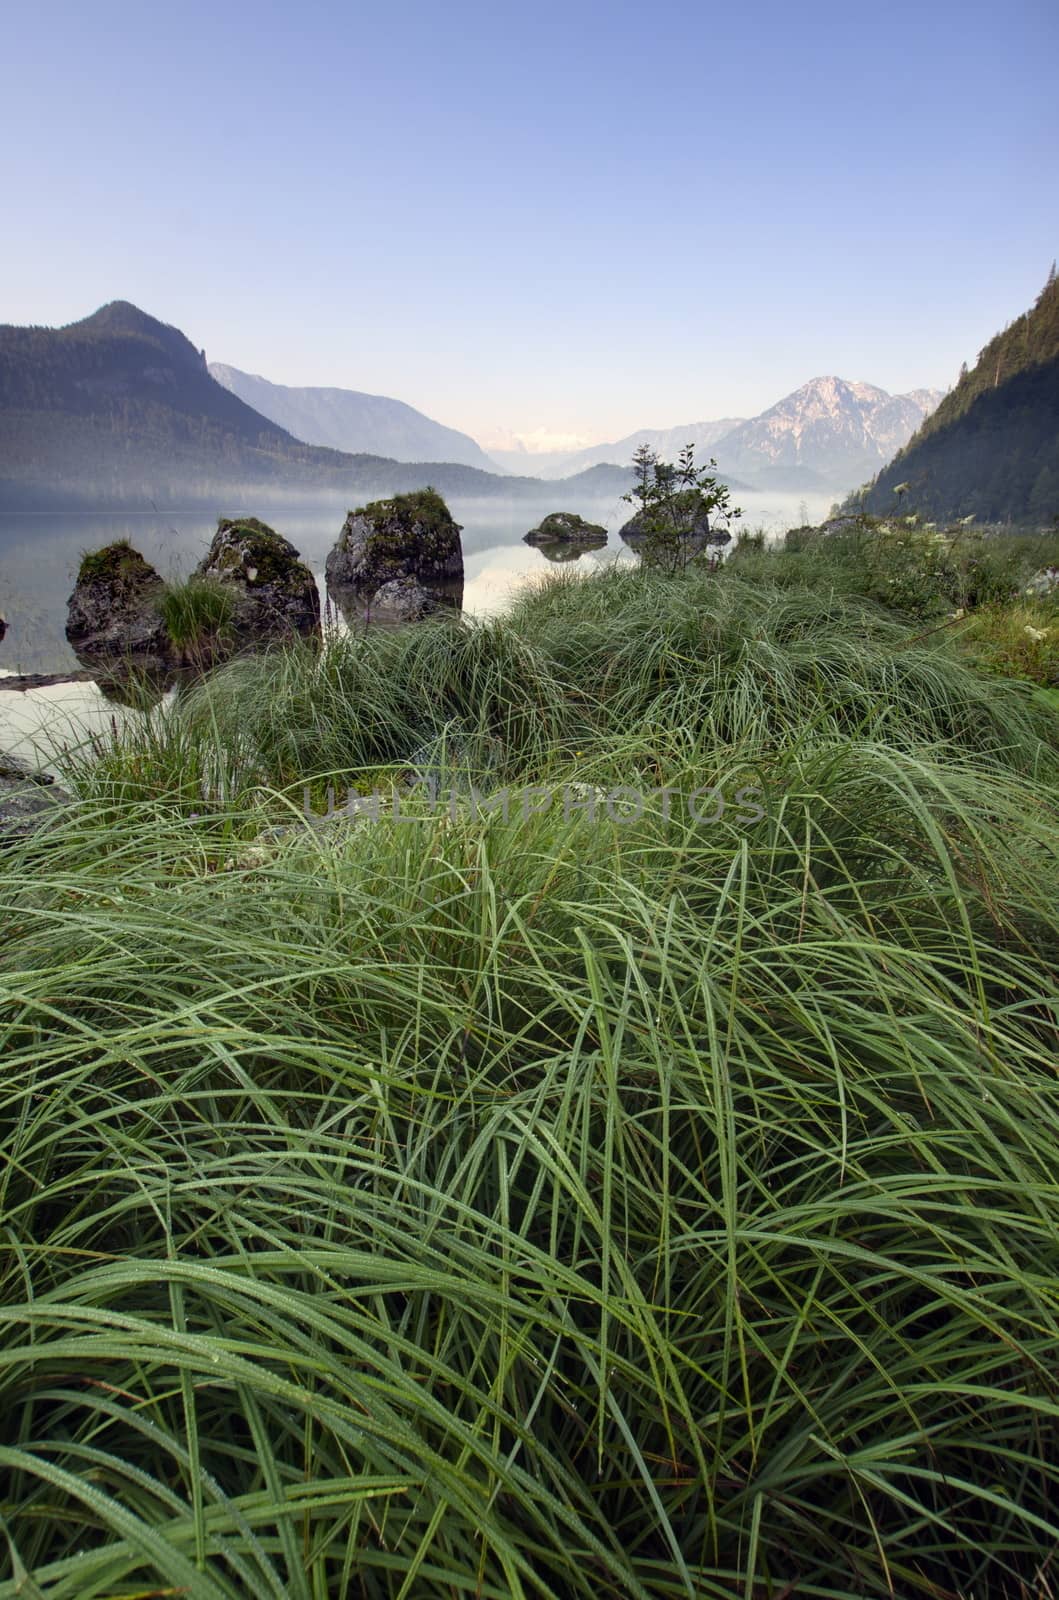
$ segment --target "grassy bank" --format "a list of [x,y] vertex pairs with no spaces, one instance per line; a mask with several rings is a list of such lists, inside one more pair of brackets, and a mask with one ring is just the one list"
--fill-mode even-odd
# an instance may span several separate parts
[[[617,572],[587,583],[561,576],[490,625],[429,625],[231,665],[140,735],[89,751],[73,773],[83,804],[49,834],[0,853],[3,1191],[0,1503],[8,1545],[0,1596],[520,1596],[1047,1595],[1057,1492],[1059,865],[1056,719],[1031,685],[983,675],[955,641],[857,596],[732,570],[718,579]],[[318,811],[327,789],[381,792],[380,815],[305,822],[304,787]],[[409,780],[438,781],[441,805]]]

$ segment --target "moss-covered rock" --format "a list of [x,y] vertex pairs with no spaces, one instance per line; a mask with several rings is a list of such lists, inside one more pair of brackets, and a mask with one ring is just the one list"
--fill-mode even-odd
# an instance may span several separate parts
[[524,542],[542,548],[563,545],[579,545],[582,549],[601,548],[607,543],[607,529],[601,525],[590,523],[577,513],[562,511],[556,511],[545,516],[539,525],[524,536]]
[[194,572],[197,580],[221,585],[230,590],[233,603],[226,627],[233,647],[273,642],[296,635],[309,636],[320,631],[320,603],[316,581],[310,569],[301,560],[296,547],[257,518],[248,518],[222,519],[208,551]]
[[459,525],[453,519],[442,497],[429,488],[373,502],[349,513],[326,563],[327,586],[337,593],[344,591],[368,598],[394,579],[414,579],[428,590],[432,585],[462,583],[464,569]]
[[127,540],[120,540],[83,555],[73,593],[69,596],[66,629],[67,639],[85,665],[110,664],[128,660],[162,662],[170,656],[170,643],[157,606],[165,587],[161,576]]

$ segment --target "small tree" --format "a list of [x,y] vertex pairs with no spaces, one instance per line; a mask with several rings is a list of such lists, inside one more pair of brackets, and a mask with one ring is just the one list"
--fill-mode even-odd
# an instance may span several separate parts
[[637,449],[633,461],[636,483],[622,498],[637,508],[635,518],[642,562],[670,571],[683,570],[711,541],[711,517],[726,525],[742,516],[741,510],[731,505],[729,488],[715,476],[716,461],[711,458],[706,469],[696,469],[692,443],[683,448],[676,464],[665,462],[646,444]]

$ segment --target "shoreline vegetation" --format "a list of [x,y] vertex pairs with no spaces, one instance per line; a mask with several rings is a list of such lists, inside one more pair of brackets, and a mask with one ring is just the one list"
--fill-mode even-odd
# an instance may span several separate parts
[[[795,531],[780,548],[743,534],[723,565],[552,572],[488,622],[451,616],[285,644],[225,663],[152,713],[66,752],[59,765],[75,803],[0,851],[0,1212],[2,1600],[135,1595],[578,1600],[984,1595],[1029,1600],[1054,1593],[1059,1532],[1059,1183],[1059,603],[1057,542],[922,528],[913,516]],[[708,822],[664,795],[724,795]],[[506,790],[537,804],[474,805]]]

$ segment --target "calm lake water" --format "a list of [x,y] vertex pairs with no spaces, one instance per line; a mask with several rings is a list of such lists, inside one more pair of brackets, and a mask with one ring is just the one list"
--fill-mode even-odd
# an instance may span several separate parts
[[[107,514],[0,516],[0,614],[7,620],[7,633],[0,645],[0,668],[12,672],[60,672],[79,666],[65,641],[66,608],[82,553],[124,536],[166,577],[186,576],[205,552],[216,526],[217,515],[199,508],[186,514],[139,515]],[[522,543],[523,536],[547,510],[566,505],[559,496],[554,504],[476,500],[450,503],[454,515],[461,524],[465,564],[465,610],[483,616],[504,608],[515,588],[532,574],[552,569],[543,553]],[[337,501],[309,507],[260,499],[244,510],[257,516],[288,538],[313,570],[322,576],[326,557],[337,537],[348,507]],[[583,502],[572,507],[611,529],[614,554],[623,549],[616,532],[629,513],[618,496],[604,502]],[[581,556],[583,568],[612,557],[610,549]],[[240,508],[221,506],[224,515],[238,514]]]
[[[322,580],[325,559],[341,528],[348,507],[332,498],[310,506],[260,497],[250,506],[131,516],[119,513],[0,515],[0,613],[8,627],[0,646],[0,676],[21,673],[59,673],[78,670],[79,664],[65,641],[66,608],[82,553],[124,536],[166,577],[186,576],[203,555],[215,530],[217,515],[255,514],[289,539]],[[482,617],[502,611],[518,588],[534,576],[558,569],[543,552],[525,544],[522,536],[550,510],[573,510],[609,529],[608,547],[579,556],[573,569],[589,571],[612,561],[633,559],[617,533],[631,511],[617,494],[603,499],[569,497],[558,484],[539,500],[450,500],[451,512],[461,524],[465,566],[464,610]],[[123,714],[90,684],[72,684],[20,693],[0,692],[0,750],[48,751],[96,726],[109,727],[112,718]],[[799,501],[779,495],[742,496],[743,526],[777,533],[799,519]],[[814,518],[825,516],[831,499],[807,507]]]

